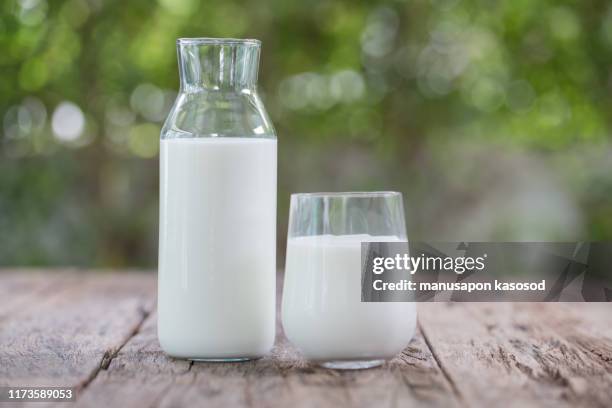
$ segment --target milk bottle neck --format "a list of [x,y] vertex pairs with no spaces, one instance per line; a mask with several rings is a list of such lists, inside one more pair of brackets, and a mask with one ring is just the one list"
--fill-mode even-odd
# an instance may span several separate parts
[[187,38],[177,40],[180,79],[181,83],[181,92],[187,93],[205,91],[238,92],[245,90],[250,90],[254,92],[257,84],[258,67],[260,51],[260,41],[254,40],[217,39],[211,38]]

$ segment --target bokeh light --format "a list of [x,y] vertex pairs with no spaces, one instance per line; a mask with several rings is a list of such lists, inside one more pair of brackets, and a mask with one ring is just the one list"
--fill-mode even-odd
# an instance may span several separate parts
[[69,142],[76,141],[82,134],[85,128],[85,117],[81,109],[75,104],[70,102],[64,101],[57,106],[53,113],[51,122],[54,135],[60,142]]
[[[6,0],[0,7],[0,68],[0,263],[36,265],[153,266],[156,256],[159,132],[180,88],[175,45],[176,37],[222,37],[259,38],[262,44],[258,89],[279,137],[279,256],[284,252],[289,193],[298,191],[394,189],[405,193],[409,235],[420,239],[447,240],[468,238],[513,240],[528,237],[546,240],[611,239],[612,228],[612,5],[583,2],[485,2],[473,0],[383,1],[277,1],[270,5],[232,0],[136,0],[120,3],[92,0]],[[482,237],[466,236],[481,230]]]
[[157,155],[159,148],[159,143],[160,127],[154,124],[148,123],[141,124],[131,127],[128,137],[128,146],[131,152],[138,157],[147,158],[151,158]]

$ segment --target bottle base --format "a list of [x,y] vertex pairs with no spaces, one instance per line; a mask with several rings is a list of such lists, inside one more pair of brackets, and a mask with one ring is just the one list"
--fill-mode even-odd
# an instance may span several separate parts
[[385,363],[385,359],[374,359],[372,360],[334,360],[317,362],[318,365],[328,369],[345,370],[354,370],[367,369],[377,367]]
[[187,360],[195,362],[220,363],[228,363],[245,362],[259,359],[260,357],[233,357],[231,358],[187,358]]

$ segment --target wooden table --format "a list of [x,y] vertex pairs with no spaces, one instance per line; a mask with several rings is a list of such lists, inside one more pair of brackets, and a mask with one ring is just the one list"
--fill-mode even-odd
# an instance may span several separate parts
[[[156,336],[155,288],[156,276],[152,273],[98,271],[14,270],[0,272],[0,385],[21,386],[77,386],[77,401],[55,405],[127,407],[264,406],[276,407],[411,406],[469,407],[589,406],[612,407],[612,304],[420,303],[418,334],[403,353],[383,367],[362,371],[344,372],[318,368],[303,361],[285,338],[279,326],[277,343],[271,356],[256,361],[243,363],[195,363],[169,358],[160,350]],[[36,407],[51,405],[38,402],[29,404]]]

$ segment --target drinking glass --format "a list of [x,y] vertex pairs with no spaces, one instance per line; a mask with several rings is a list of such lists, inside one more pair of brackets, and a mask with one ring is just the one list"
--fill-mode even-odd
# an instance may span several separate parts
[[348,192],[343,193],[315,193],[293,194],[291,198],[284,287],[282,306],[282,321],[285,333],[290,341],[300,350],[305,357],[327,368],[344,369],[370,368],[381,364],[403,350],[414,335],[416,324],[416,308],[413,302],[383,302],[371,303],[361,302],[361,242],[406,242],[406,235],[402,197],[399,192]]

